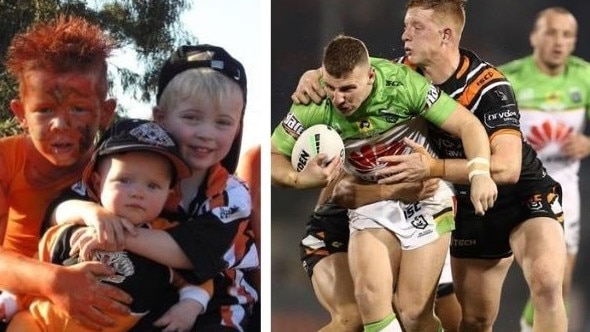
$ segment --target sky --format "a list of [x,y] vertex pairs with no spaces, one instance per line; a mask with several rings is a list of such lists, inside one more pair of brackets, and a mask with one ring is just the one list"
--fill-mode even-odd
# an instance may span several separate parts
[[[259,144],[271,134],[260,128],[270,128],[270,93],[270,0],[194,0],[192,8],[182,15],[182,19],[186,29],[197,38],[199,44],[210,44],[222,47],[243,64],[246,71],[248,83],[248,100],[246,109],[242,152],[255,144]],[[120,103],[127,107],[129,117],[150,118],[152,105],[136,103],[129,97],[118,94]],[[136,61],[131,55],[115,55],[114,63],[138,71]]]

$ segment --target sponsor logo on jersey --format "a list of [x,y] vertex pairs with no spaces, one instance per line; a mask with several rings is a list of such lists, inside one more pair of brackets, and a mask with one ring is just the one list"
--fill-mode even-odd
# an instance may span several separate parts
[[451,246],[460,247],[476,246],[477,244],[477,240],[475,239],[451,239]]
[[78,194],[82,196],[85,196],[86,194],[86,189],[87,189],[83,182],[80,181],[75,183],[71,186],[71,190]]
[[[530,128],[530,132],[526,136],[527,141],[531,144],[536,151],[540,151],[548,145],[552,143],[558,143],[554,148],[559,150],[562,142],[566,139],[573,130],[573,128],[561,123],[555,123],[547,120],[539,125],[535,125]],[[556,150],[554,154],[558,154]],[[562,156],[559,152],[559,156]]]
[[508,98],[504,92],[498,90],[494,90],[494,92],[501,102],[502,100],[503,102],[508,100]]
[[[428,225],[426,219],[420,212],[422,208],[421,204],[419,202],[409,205],[404,211],[404,215],[407,220],[411,219],[410,223],[414,228],[419,229],[425,229]],[[429,232],[422,232],[425,234],[420,234],[420,236],[427,235]]]
[[371,126],[371,124],[369,120],[365,119],[358,122],[358,128],[361,130],[365,129],[369,129]]
[[[360,176],[367,180],[369,178],[362,177],[385,167],[386,163],[381,163],[377,161],[378,158],[383,156],[403,154],[407,146],[401,141],[396,141],[390,144],[386,144],[364,145],[357,150],[350,153],[348,157],[348,161],[350,164]],[[372,176],[369,180],[375,180]]]
[[559,93],[555,92],[550,92],[552,93],[547,94],[545,98],[545,102],[548,103],[555,103],[559,102],[561,98],[560,97]]
[[411,223],[414,228],[421,229],[425,229],[428,225],[423,216],[417,216],[417,217],[412,219]]
[[455,138],[451,135],[445,132],[438,128],[433,128],[431,133],[434,133],[430,136],[430,140],[436,149],[441,155],[441,157],[464,158],[464,151],[462,143],[460,139]]
[[531,212],[547,212],[547,211],[544,206],[542,194],[534,194],[529,198],[527,203],[528,207]]
[[517,110],[511,108],[516,105],[512,104],[502,106],[503,111],[490,113],[485,114],[484,118],[484,122],[485,126],[491,129],[501,127],[519,127],[519,114]]
[[371,119],[363,119],[354,123],[358,129],[358,132],[359,136],[366,138],[379,134],[376,132],[376,128],[377,129]]
[[570,92],[570,98],[573,103],[580,103],[582,100],[582,96],[581,91],[576,88],[571,91]]
[[394,124],[398,122],[400,118],[400,116],[394,111],[386,109],[382,109],[378,111],[379,114],[384,117],[385,121],[389,123],[394,123]]
[[222,219],[227,219],[231,217],[232,215],[238,211],[239,211],[239,207],[238,206],[234,206],[228,207],[224,206],[219,208],[219,218]]
[[426,100],[427,107],[429,108],[438,100],[440,96],[440,92],[439,88],[433,85],[431,85],[427,93]]
[[421,204],[418,202],[411,204],[404,210],[404,216],[407,220],[408,219],[412,217],[417,213],[419,213],[422,209]]
[[286,132],[295,139],[297,139],[303,131],[305,128],[292,112],[289,112],[284,119],[282,123],[282,125]]
[[127,277],[131,276],[135,273],[134,264],[128,256],[126,252],[120,251],[115,252],[99,251],[94,252],[94,260],[100,261],[108,266],[115,271],[114,275],[106,277],[101,277],[100,280],[115,283],[122,283]]
[[476,81],[476,84],[478,87],[483,85],[483,84],[494,76],[494,72],[492,70],[488,70],[482,74],[480,78]]
[[399,81],[387,80],[385,82],[385,86],[390,87],[396,87],[402,85],[403,85],[403,83]]

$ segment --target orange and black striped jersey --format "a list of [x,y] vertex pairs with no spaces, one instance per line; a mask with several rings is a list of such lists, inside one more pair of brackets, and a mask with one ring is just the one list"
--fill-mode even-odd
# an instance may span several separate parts
[[249,224],[251,216],[251,200],[247,185],[243,181],[232,175],[220,164],[210,168],[207,177],[189,206],[180,207],[176,213],[164,215],[169,219],[183,221],[177,226],[166,230],[176,241],[193,264],[194,268],[181,274],[189,283],[198,284],[210,279],[214,280],[214,291],[206,312],[199,317],[197,324],[214,321],[219,325],[233,328],[241,331],[249,313],[244,312],[244,307],[248,307],[258,300],[258,295],[253,285],[247,278],[245,272],[257,268],[259,264],[254,234]]
[[[499,186],[499,199],[518,196],[520,185],[527,184],[544,178],[546,174],[542,164],[533,148],[523,139],[520,129],[520,114],[512,87],[506,77],[492,65],[482,60],[474,53],[468,50],[460,49],[460,60],[458,68],[450,78],[438,87],[448,94],[473,113],[483,124],[491,141],[495,135],[506,134],[520,135],[523,143],[522,150],[522,162],[520,178],[518,184],[507,186]],[[440,158],[466,158],[460,138],[454,136],[434,126],[429,126],[429,138]],[[454,184],[459,195],[468,193],[469,186]],[[420,69],[410,63],[406,57],[398,58],[398,62],[411,66],[421,73]]]

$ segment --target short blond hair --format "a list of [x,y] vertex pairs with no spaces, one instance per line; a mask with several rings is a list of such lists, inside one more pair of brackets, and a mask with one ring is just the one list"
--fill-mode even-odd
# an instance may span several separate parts
[[158,106],[164,112],[175,107],[177,102],[196,96],[210,99],[216,104],[220,104],[223,100],[236,93],[243,94],[243,91],[237,83],[225,75],[213,69],[212,68],[201,68],[189,69],[182,72],[175,76],[169,83],[163,91]]
[[409,0],[406,5],[406,9],[418,7],[425,9],[432,9],[437,14],[439,14],[451,19],[458,35],[460,36],[464,28],[466,19],[465,7],[467,0]]

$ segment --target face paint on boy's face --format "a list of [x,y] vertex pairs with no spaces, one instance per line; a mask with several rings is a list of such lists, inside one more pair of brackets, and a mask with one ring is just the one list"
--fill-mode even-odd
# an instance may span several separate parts
[[21,83],[22,95],[22,115],[21,123],[26,127],[36,149],[49,161],[58,166],[70,166],[88,156],[93,144],[95,136],[98,130],[101,116],[103,100],[99,88],[98,75],[79,73],[55,73],[39,70],[26,72]]

